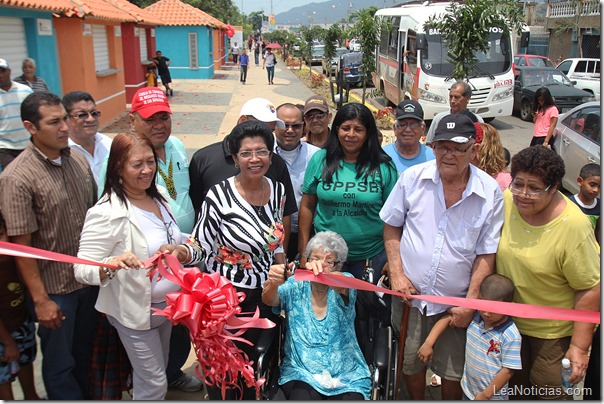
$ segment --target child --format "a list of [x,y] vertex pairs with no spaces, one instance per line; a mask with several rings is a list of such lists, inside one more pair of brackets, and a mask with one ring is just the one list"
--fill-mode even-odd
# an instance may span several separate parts
[[[33,365],[37,352],[35,333],[35,324],[33,319],[29,314],[25,300],[25,289],[19,278],[14,260],[10,257],[0,255],[0,400],[14,400],[11,385],[17,375],[26,400],[40,400],[35,390]],[[0,216],[0,241],[8,241],[4,219]]]
[[147,75],[146,73],[147,86],[152,87],[157,87],[158,83],[157,76],[156,67],[155,65],[151,65],[147,67]]
[[[521,346],[521,336],[517,328],[509,316],[490,312],[479,311],[474,317],[467,330],[464,372],[461,381],[461,385],[464,395],[470,400],[508,400],[507,384],[516,369],[521,370],[520,350]],[[491,274],[484,279],[480,286],[479,293],[479,299],[498,301],[511,302],[514,294],[514,286],[509,278],[496,274]],[[444,316],[435,325],[418,352],[418,356],[425,364],[431,357],[434,343],[449,324],[450,316]]]
[[579,192],[571,197],[571,200],[578,205],[583,212],[587,215],[595,229],[597,220],[600,215],[600,200],[598,196],[600,193],[600,164],[591,163],[582,167],[577,182],[579,186]]

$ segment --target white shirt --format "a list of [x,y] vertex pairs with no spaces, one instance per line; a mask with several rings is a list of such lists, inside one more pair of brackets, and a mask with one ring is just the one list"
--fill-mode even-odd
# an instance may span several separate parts
[[95,181],[99,186],[99,176],[104,162],[110,151],[112,139],[107,136],[97,132],[95,138],[94,155],[92,155],[85,149],[70,138],[68,139],[68,143],[71,149],[75,150],[80,153],[85,157],[89,164],[93,173]]
[[[503,200],[502,193],[496,181],[490,176],[470,164],[470,178],[460,201],[446,209],[442,184],[435,159],[409,168],[402,173],[380,212],[380,216],[385,223],[395,227],[403,227],[400,249],[404,273],[421,294],[444,296],[465,297],[469,286],[473,264],[477,255],[491,254],[497,251],[503,219]],[[449,306],[415,300],[411,300],[413,306],[422,310],[427,307],[427,316],[444,312]]]

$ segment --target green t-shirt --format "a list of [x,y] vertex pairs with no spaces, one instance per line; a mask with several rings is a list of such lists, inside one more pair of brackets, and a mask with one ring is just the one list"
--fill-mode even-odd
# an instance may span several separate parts
[[334,231],[341,235],[347,243],[349,250],[348,260],[353,261],[371,258],[384,249],[383,236],[383,222],[379,216],[379,212],[394,186],[398,177],[396,169],[391,162],[381,164],[379,174],[370,175],[367,179],[363,178],[356,178],[356,163],[342,162],[331,183],[324,183],[321,177],[325,161],[326,150],[321,150],[314,154],[308,164],[302,189],[303,193],[317,195],[317,204],[314,219],[314,226],[315,232],[329,230]]

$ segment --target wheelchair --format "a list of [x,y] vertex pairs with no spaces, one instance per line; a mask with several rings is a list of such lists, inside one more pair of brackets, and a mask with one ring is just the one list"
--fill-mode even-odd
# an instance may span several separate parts
[[[367,318],[358,322],[359,331],[370,337],[365,339],[365,345],[372,347],[366,354],[366,360],[368,364],[372,381],[371,400],[394,400],[396,397],[397,385],[396,381],[398,352],[398,340],[388,318],[384,321],[385,308],[389,309],[390,303],[386,297],[387,295],[379,296],[371,292],[380,308],[371,312]],[[257,400],[285,400],[285,396],[278,385],[279,373],[279,365],[284,356],[283,345],[286,318],[280,317],[282,319],[276,327],[264,331],[255,348],[259,354],[259,359],[255,365],[255,373],[257,378],[264,377],[265,381],[257,396]],[[373,282],[371,265],[365,269],[364,280]]]

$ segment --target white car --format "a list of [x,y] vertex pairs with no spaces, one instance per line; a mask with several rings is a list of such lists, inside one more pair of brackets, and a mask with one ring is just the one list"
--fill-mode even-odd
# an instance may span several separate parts
[[361,51],[361,45],[359,40],[357,39],[351,39],[349,43],[349,50],[352,52],[357,52]]
[[594,97],[596,101],[600,100],[600,59],[592,58],[570,58],[564,60],[559,64],[557,65],[556,69],[561,71],[567,75],[571,81],[576,82],[575,87],[591,93]]
[[579,188],[577,182],[577,178],[582,167],[589,163],[593,163],[600,164],[601,122],[601,107],[599,102],[588,102],[574,108],[558,117],[558,121],[554,133],[555,139],[552,147],[557,154],[561,156],[564,161],[566,172],[562,182],[563,187],[574,194],[578,193]]

